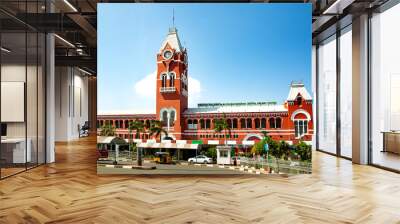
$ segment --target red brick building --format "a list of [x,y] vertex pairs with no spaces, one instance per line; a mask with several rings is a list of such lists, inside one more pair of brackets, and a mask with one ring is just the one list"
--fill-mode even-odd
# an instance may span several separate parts
[[[200,140],[205,144],[223,144],[226,138],[228,144],[252,144],[262,138],[262,131],[266,131],[273,139],[297,142],[301,139],[308,141],[312,140],[313,131],[312,108],[312,98],[302,83],[294,83],[290,85],[288,97],[284,103],[280,104],[273,102],[222,103],[199,104],[197,108],[188,108],[188,59],[187,50],[181,45],[176,28],[171,28],[156,56],[157,70],[156,87],[156,110],[154,114],[132,114],[110,115],[98,115],[97,128],[104,124],[109,123],[116,127],[116,135],[128,139],[128,122],[135,120],[143,121],[148,130],[151,120],[161,120],[170,137],[175,140]],[[226,119],[231,130],[227,133],[215,133],[214,128],[214,119]],[[145,132],[141,136],[141,140],[154,138]]]

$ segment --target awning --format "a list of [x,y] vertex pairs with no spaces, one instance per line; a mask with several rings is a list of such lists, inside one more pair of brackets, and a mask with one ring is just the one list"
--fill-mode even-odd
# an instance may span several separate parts
[[146,142],[148,143],[140,143],[136,146],[142,148],[153,148],[170,149],[198,149],[198,144],[184,144],[164,142],[162,143],[150,143]]
[[256,143],[253,141],[242,141],[242,144],[245,145],[253,145]]
[[97,136],[97,143],[100,144],[118,144],[120,145],[127,144],[127,143],[124,139],[114,136]]

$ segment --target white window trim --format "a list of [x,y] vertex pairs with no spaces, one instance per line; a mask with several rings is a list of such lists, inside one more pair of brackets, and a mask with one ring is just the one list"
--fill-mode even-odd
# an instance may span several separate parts
[[[306,110],[302,109],[299,109],[295,111],[291,116],[291,120],[294,121],[295,119],[296,114],[297,115],[300,114],[304,114],[307,118],[308,122],[309,121],[311,120],[311,116]],[[300,119],[296,119],[297,120],[302,120]]]
[[[294,121],[293,119],[294,126],[295,138],[298,139],[302,138],[303,137],[308,134],[309,130],[308,125],[309,120],[307,119],[295,119]],[[303,122],[303,133],[301,135],[297,136],[296,135],[296,126],[295,121],[299,121],[297,122],[301,121]],[[304,122],[307,122],[307,125],[304,125]],[[305,128],[306,127],[307,127],[307,131],[304,130]]]

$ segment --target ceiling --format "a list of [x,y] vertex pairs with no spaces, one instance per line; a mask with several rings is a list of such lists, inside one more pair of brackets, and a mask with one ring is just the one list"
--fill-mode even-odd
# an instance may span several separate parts
[[[55,39],[56,49],[56,65],[63,66],[78,66],[96,75],[97,53],[97,3],[118,3],[141,2],[183,2],[181,1],[170,1],[162,0],[156,1],[146,0],[142,1],[124,0],[49,0],[1,0],[0,5],[0,17],[1,27],[3,32],[18,32],[27,29],[43,32],[53,32],[57,34]],[[341,20],[345,21],[344,17],[351,22],[351,17],[361,12],[375,8],[388,0],[263,0],[250,0],[248,1],[234,1],[237,2],[255,2],[278,3],[311,3],[313,7],[312,27],[314,44],[320,39],[330,35],[334,32],[337,21]],[[188,2],[216,2],[211,0],[185,1]],[[233,2],[232,0],[228,1],[218,0],[218,2]]]

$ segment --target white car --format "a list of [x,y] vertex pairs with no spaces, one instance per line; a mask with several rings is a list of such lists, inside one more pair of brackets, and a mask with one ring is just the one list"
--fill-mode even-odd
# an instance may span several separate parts
[[188,160],[189,163],[203,163],[205,164],[214,162],[211,160],[213,159],[203,155],[198,155],[198,156],[190,158]]

